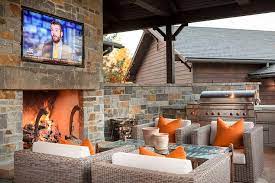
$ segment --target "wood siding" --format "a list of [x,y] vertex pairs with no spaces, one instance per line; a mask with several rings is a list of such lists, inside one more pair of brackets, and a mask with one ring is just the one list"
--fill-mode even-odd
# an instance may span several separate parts
[[262,85],[260,85],[260,94],[261,104],[268,105],[274,105],[275,103],[275,78],[268,78],[270,79],[265,79],[261,80]]
[[[182,84],[193,83],[193,70],[192,68],[190,73],[189,69],[190,68],[188,68],[182,63],[178,61],[175,64],[175,72],[176,70],[175,76],[176,80],[176,84]],[[189,66],[193,66],[189,63],[188,64]]]
[[209,83],[230,82],[247,82],[248,80],[248,73],[249,73],[258,69],[262,68],[264,65],[258,64],[244,64],[224,63],[193,63],[193,75],[194,83]]
[[141,84],[162,84],[166,83],[166,61],[165,59],[166,57],[165,42],[158,41],[154,39],[148,50],[145,54],[143,61],[143,62],[137,73],[136,78],[136,83]]
[[[143,62],[137,73],[135,83],[142,84],[165,84],[166,82],[166,51],[165,42],[154,39],[144,57]],[[192,83],[192,72],[189,72],[189,70],[184,64],[177,61],[175,64],[175,80],[176,84],[179,84]]]

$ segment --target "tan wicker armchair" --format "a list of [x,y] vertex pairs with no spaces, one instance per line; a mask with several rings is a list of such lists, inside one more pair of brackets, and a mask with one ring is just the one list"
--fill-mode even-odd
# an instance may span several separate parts
[[14,183],[51,183],[55,182],[70,183],[87,183],[91,182],[91,163],[108,159],[110,159],[113,153],[118,152],[127,152],[135,150],[135,146],[128,145],[107,151],[85,158],[71,158],[60,156],[51,155],[40,153],[35,153],[29,150],[23,150],[15,152],[14,159],[15,157],[14,168]]
[[[200,127],[200,124],[196,123],[191,123],[191,124],[188,122],[184,122],[183,126],[182,128],[178,128],[176,131],[175,139],[177,144],[190,144],[191,142],[191,134],[192,130],[193,130]],[[152,127],[156,126],[156,122],[158,119],[158,117],[155,121],[148,123],[134,126],[132,129],[132,138],[138,140],[138,139],[142,140],[143,139],[143,135],[142,128],[148,127]]]
[[230,170],[231,164],[230,159],[230,155],[222,155],[215,158],[209,160],[202,164],[191,172],[187,174],[180,174],[164,173],[157,171],[148,170],[116,165],[112,164],[110,160],[108,161],[92,162],[92,169],[91,173],[92,177],[92,182],[99,183],[108,183],[112,182],[127,183],[169,183],[167,182],[176,183],[223,183],[230,183]]
[[[255,127],[245,132],[243,138],[244,150],[245,160],[245,164],[238,164],[233,162],[233,170],[234,182],[247,182],[251,183],[256,182],[257,178],[262,174],[264,165],[263,164],[264,157],[263,150],[263,127],[261,126],[256,125]],[[211,129],[210,125],[208,125],[195,129],[192,133],[192,144],[201,145],[210,145],[210,137]],[[233,159],[234,157],[234,149],[233,151]]]

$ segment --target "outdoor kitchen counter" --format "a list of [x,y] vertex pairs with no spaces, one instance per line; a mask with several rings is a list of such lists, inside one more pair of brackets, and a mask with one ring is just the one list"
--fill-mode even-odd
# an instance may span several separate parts
[[264,129],[264,144],[267,145],[271,146],[275,146],[275,105],[256,105],[254,106],[256,119],[256,124],[260,124],[263,125]]

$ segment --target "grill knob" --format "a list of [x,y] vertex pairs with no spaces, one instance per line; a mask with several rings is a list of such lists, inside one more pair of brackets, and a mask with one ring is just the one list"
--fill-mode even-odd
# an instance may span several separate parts
[[211,111],[211,115],[214,115],[216,113],[212,112]]
[[230,113],[230,116],[234,115],[232,114],[234,113]]
[[240,115],[237,111],[236,115],[239,116]]
[[205,115],[208,115],[210,113],[206,112]]
[[220,112],[219,112],[216,114],[220,115]]
[[243,113],[243,116],[246,116],[246,113]]

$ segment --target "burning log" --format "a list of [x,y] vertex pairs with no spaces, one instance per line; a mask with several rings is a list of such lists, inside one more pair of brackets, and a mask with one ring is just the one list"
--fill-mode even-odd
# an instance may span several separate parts
[[61,136],[56,124],[51,120],[49,118],[49,113],[44,109],[40,109],[40,110],[36,118],[36,119],[35,123],[31,122],[32,123],[26,124],[23,128],[23,136],[24,148],[27,149],[32,147],[33,142],[38,141],[43,141],[48,142],[59,143]]

